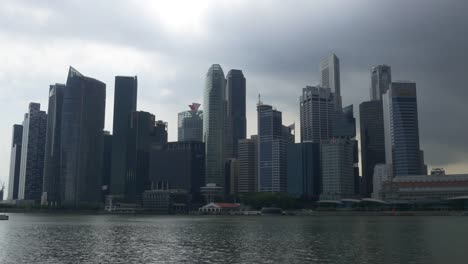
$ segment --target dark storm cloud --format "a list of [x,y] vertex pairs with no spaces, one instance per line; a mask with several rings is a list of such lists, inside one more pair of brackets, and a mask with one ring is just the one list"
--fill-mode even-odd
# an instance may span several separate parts
[[[0,33],[30,42],[66,41],[93,42],[134,49],[146,54],[158,53],[175,73],[169,78],[158,78],[159,72],[150,75],[141,75],[140,98],[144,105],[152,104],[161,105],[161,114],[155,113],[170,122],[170,128],[175,126],[175,112],[186,108],[185,104],[202,99],[204,76],[211,63],[221,63],[226,74],[230,68],[238,68],[243,70],[248,82],[249,132],[255,133],[255,103],[260,92],[264,101],[278,107],[287,117],[285,122],[298,121],[298,99],[302,86],[318,84],[318,67],[320,60],[331,52],[335,52],[341,60],[342,92],[344,104],[355,104],[355,115],[358,115],[358,104],[369,99],[370,69],[373,64],[391,64],[394,78],[417,81],[421,142],[425,151],[427,163],[441,166],[464,162],[468,172],[468,141],[464,140],[468,130],[466,100],[468,96],[466,81],[468,54],[467,19],[465,12],[468,8],[468,1],[439,1],[435,0],[401,1],[370,1],[256,1],[232,2],[212,1],[202,19],[202,33],[171,32],[153,17],[142,13],[144,2],[138,1],[12,1],[20,8],[14,12],[7,8],[0,9]],[[173,92],[163,97],[154,92],[156,87]],[[32,17],[27,8],[35,10]],[[107,65],[101,65],[103,72]],[[108,82],[109,89],[113,84]],[[148,60],[154,59],[149,55]]]

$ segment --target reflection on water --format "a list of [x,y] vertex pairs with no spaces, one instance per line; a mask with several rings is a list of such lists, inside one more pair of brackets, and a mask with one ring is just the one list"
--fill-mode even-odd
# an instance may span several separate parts
[[193,217],[169,216],[48,215],[38,214],[10,214],[10,220],[0,222],[0,263],[468,263],[464,253],[468,240],[468,217],[333,217],[329,216],[313,217],[264,216],[238,217],[202,216]]

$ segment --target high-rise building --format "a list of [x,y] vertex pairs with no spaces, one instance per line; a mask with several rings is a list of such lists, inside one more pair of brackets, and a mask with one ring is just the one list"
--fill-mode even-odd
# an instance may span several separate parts
[[319,198],[322,200],[327,200],[331,199],[334,200],[346,198],[351,198],[355,196],[355,156],[357,142],[355,140],[345,139],[332,139],[321,143],[321,153],[322,185],[322,193]]
[[21,157],[22,142],[23,130],[23,126],[21,125],[15,124],[13,127],[12,144],[11,148],[9,181],[8,190],[8,195],[7,200],[18,200],[19,184],[20,173]]
[[62,112],[61,146],[62,150],[61,155],[60,196],[61,203],[66,206],[78,206],[95,205],[100,203],[102,194],[101,192],[103,140],[103,133],[105,114],[106,85],[102,82],[83,75],[70,66],[66,87],[64,90]]
[[204,102],[203,131],[203,142],[205,142],[206,153],[205,172],[205,184],[215,184],[220,187],[224,187],[224,178],[225,142],[224,138],[225,134],[224,127],[225,129],[225,84],[226,82],[223,71],[220,65],[215,64],[210,67],[207,73],[205,81]]
[[300,98],[300,118],[301,142],[310,141],[318,143],[323,140],[329,139],[332,137],[333,119],[335,113],[334,102],[334,95],[329,88],[315,87],[308,86],[302,89],[302,94]]
[[238,190],[238,185],[237,187],[238,179],[238,163],[237,159],[233,158],[231,158],[226,160],[225,165],[225,189],[226,195],[232,195],[237,194]]
[[161,147],[167,143],[168,141],[168,130],[167,132],[168,127],[168,123],[161,120],[159,120],[155,122],[155,126],[152,134],[151,135],[151,147]]
[[61,151],[61,137],[62,115],[62,110],[64,91],[67,87],[63,84],[57,84],[53,85],[50,85],[49,92],[49,100],[47,122],[47,130],[45,152],[43,184],[43,191],[41,199],[41,204],[48,205],[55,205],[59,204],[60,200],[59,192],[60,188]]
[[180,142],[172,142],[165,144],[163,148],[155,148],[151,149],[149,170],[151,184],[153,189],[163,190],[174,189],[184,190],[190,193],[193,197],[195,201],[203,201],[199,190],[205,183],[204,175],[205,171],[205,147],[203,142],[195,141],[182,141]]
[[385,163],[385,148],[384,129],[383,112],[382,101],[377,100],[375,101],[369,101],[361,103],[359,107],[360,109],[360,134],[361,152],[362,180],[361,193],[363,197],[370,197],[373,191],[373,182],[374,169],[376,165]]
[[243,139],[239,140],[238,145],[238,178],[237,187],[238,193],[248,193],[257,191],[258,174],[257,165],[257,160],[258,136],[252,136],[251,139]]
[[291,142],[292,136],[289,129],[282,125],[282,113],[271,106],[259,102],[257,106],[258,120],[258,136],[259,140],[258,149],[258,187],[260,192],[286,192],[287,180],[287,145],[295,142]]
[[112,157],[110,187],[110,192],[112,195],[123,196],[125,191],[126,156],[130,126],[130,117],[132,113],[136,111],[137,105],[137,85],[138,87],[137,77],[115,76],[115,84],[114,105],[112,147]]
[[288,146],[287,161],[287,189],[289,194],[295,197],[318,200],[321,190],[321,180],[320,157],[320,144],[312,142],[303,142],[301,143],[291,144]]
[[113,137],[109,131],[104,131],[104,136],[103,142],[104,140],[103,155],[103,166],[102,179],[103,201],[105,200],[105,196],[109,194],[109,188],[111,179],[112,167],[112,151],[113,141],[112,143]]
[[340,111],[336,111],[334,115],[333,123],[332,128],[332,138],[341,138],[350,139],[355,138],[356,134],[356,122],[354,116],[353,104],[344,108]]
[[29,200],[40,201],[42,193],[43,178],[44,160],[45,147],[47,124],[47,114],[43,111],[40,110],[40,103],[30,103],[28,113],[26,113],[23,123],[23,130],[22,143],[19,187],[18,200]]
[[373,67],[371,71],[371,80],[370,95],[370,99],[373,101],[377,100],[381,101],[383,96],[388,90],[392,81],[391,74],[391,67],[387,65],[378,65],[374,67]]
[[192,103],[190,106],[189,104],[190,110],[178,113],[178,141],[196,141],[203,142],[203,111],[199,110],[200,104],[196,103]]
[[412,82],[405,82],[392,82],[390,88],[383,98],[384,128],[385,138],[386,164],[393,164],[393,172],[395,176],[412,175],[419,175],[421,172],[421,166],[419,136],[418,115],[417,105],[416,84]]
[[320,86],[326,88],[330,88],[332,93],[334,94],[335,110],[340,111],[342,106],[341,99],[340,76],[340,63],[338,57],[334,54],[330,54],[329,56],[321,61],[320,68],[320,73],[321,79]]
[[125,201],[137,203],[141,201],[142,193],[146,190],[150,189],[149,172],[149,158],[152,145],[158,143],[155,136],[156,128],[155,116],[151,113],[140,111],[131,113],[130,124],[130,128],[128,132],[126,160],[126,164],[125,183],[124,187],[125,193]]
[[232,152],[231,156],[237,159],[238,145],[238,140],[246,138],[246,80],[241,70],[236,70],[234,69],[229,71],[226,77],[227,81],[226,91],[227,101],[227,118],[230,123],[229,127],[232,145]]

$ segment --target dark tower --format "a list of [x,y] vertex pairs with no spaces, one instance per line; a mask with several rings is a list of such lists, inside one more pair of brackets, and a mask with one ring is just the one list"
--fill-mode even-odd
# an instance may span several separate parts
[[130,128],[130,117],[132,112],[136,111],[137,99],[137,77],[132,77],[116,76],[115,79],[114,114],[113,118],[112,157],[110,187],[110,193],[114,195],[123,195],[124,193],[126,165],[127,141]]
[[232,141],[232,157],[237,158],[238,154],[238,140],[246,138],[246,80],[241,70],[236,70],[234,69],[229,71],[226,78],[227,80],[227,84],[226,88],[227,92],[227,117],[230,124],[231,133]]
[[13,127],[12,145],[11,149],[10,170],[9,180],[8,193],[8,200],[14,200],[18,199],[19,185],[20,170],[21,156],[22,141],[23,129],[22,125],[15,124]]

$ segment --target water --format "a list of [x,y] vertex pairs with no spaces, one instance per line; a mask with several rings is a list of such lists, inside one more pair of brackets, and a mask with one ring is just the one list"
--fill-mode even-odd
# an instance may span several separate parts
[[468,263],[468,217],[437,217],[321,216],[310,217],[288,216],[245,216],[231,217],[209,216],[138,216],[16,214],[10,213],[10,221],[0,221],[0,263],[262,263]]

